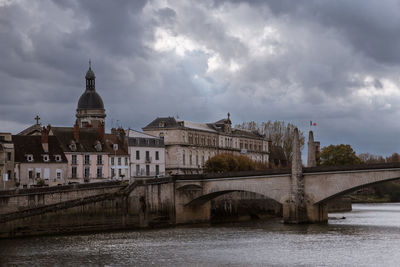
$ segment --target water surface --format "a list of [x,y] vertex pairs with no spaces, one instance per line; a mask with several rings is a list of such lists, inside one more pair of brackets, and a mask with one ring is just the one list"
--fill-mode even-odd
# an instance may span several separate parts
[[222,224],[210,227],[196,226],[140,231],[111,232],[105,233],[36,237],[7,240],[0,240],[0,265],[23,266],[166,266],[361,266],[400,266],[400,204],[353,204],[353,212],[330,214],[330,217],[340,218],[344,216],[347,219],[331,219],[327,225],[283,225],[279,218],[266,221],[254,221],[246,223]]

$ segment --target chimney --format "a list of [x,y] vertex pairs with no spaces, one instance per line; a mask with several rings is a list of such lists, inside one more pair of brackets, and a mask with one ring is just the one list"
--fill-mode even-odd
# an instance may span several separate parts
[[77,143],[79,140],[79,127],[78,120],[76,120],[76,122],[74,126],[74,139]]
[[98,127],[99,141],[102,143],[104,143],[104,133],[105,135],[104,123],[100,123]]
[[44,152],[48,153],[49,149],[48,148],[48,137],[49,129],[50,129],[48,126],[47,130],[45,127],[43,127],[41,133],[41,137],[42,147],[44,151]]

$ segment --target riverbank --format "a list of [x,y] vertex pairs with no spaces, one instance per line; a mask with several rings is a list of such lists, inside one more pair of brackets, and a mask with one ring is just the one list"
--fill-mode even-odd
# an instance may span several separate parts
[[392,201],[389,195],[382,196],[378,196],[373,194],[368,194],[370,195],[352,195],[348,196],[350,197],[352,203],[394,203],[394,201]]

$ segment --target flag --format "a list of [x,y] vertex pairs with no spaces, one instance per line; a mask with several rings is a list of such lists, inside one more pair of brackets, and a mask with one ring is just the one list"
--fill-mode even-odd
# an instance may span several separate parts
[[310,119],[310,126],[317,126],[317,123],[316,122],[312,122]]

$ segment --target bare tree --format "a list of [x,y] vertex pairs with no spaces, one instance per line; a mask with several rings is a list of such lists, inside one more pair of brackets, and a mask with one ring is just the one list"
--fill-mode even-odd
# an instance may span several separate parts
[[[236,125],[236,128],[239,128],[252,131],[257,131],[262,134],[266,135],[267,138],[271,141],[274,146],[278,146],[282,148],[285,154],[285,156],[288,162],[291,162],[292,157],[293,153],[292,149],[295,125],[290,123],[286,123],[283,121],[275,121],[273,122],[269,120],[268,122],[257,123],[253,121],[249,122],[244,122],[240,125]],[[301,149],[303,148],[305,140],[303,133],[299,131]]]

